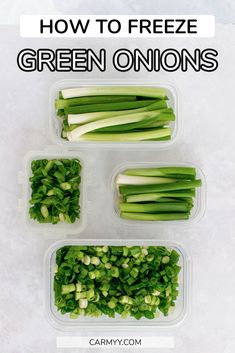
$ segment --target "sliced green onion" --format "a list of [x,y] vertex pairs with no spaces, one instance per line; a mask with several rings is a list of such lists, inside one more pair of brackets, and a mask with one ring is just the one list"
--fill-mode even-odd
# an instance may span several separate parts
[[[180,266],[178,264],[180,256],[176,250],[167,248],[162,246],[149,246],[145,247],[139,246],[81,246],[65,246],[57,250],[56,255],[56,263],[57,269],[54,275],[54,283],[55,305],[62,315],[68,313],[71,319],[75,319],[81,315],[94,317],[98,317],[103,314],[113,318],[117,315],[123,319],[129,316],[139,319],[143,317],[151,319],[159,317],[161,311],[166,317],[175,305],[178,294],[178,287]],[[94,264],[84,265],[84,258],[94,259],[91,261],[97,265],[94,271]],[[110,269],[105,266],[109,263],[115,263]]]

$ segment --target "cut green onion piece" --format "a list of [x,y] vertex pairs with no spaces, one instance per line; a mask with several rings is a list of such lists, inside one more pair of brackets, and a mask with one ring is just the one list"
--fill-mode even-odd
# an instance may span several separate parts
[[48,209],[46,205],[42,205],[44,206],[41,206],[41,210],[40,208],[42,216],[46,219],[49,215],[49,213]]
[[189,211],[189,206],[187,202],[178,203],[172,202],[170,203],[148,203],[144,204],[132,203],[120,203],[119,207],[121,212],[130,212],[145,213],[149,213],[170,212],[185,212]]
[[195,176],[196,172],[195,168],[191,167],[162,167],[158,168],[138,168],[126,169],[124,173],[124,174],[128,175],[141,176],[161,176],[178,175],[176,174],[183,175],[191,175]]
[[177,191],[173,192],[169,191],[170,192],[149,193],[139,194],[127,196],[126,200],[128,203],[131,202],[145,202],[149,201],[149,202],[153,201],[157,201],[162,198],[165,197],[169,198],[193,197],[195,196],[195,191],[190,190],[186,190],[184,191]]
[[165,101],[159,101],[155,103],[144,107],[143,108],[126,110],[112,111],[104,111],[92,112],[80,114],[68,114],[67,120],[69,125],[76,124],[82,124],[113,117],[117,116],[133,114],[150,111],[158,111],[159,115],[159,119],[165,117],[163,116],[168,115],[172,117],[172,119],[176,119],[173,113],[171,108],[166,108],[166,104]]
[[110,95],[130,95],[130,93],[135,96],[139,96],[157,98],[165,98],[166,94],[166,90],[163,88],[150,87],[126,86],[89,86],[91,87],[70,88],[61,90],[62,97],[65,99],[69,98],[87,96]]
[[101,104],[95,104],[79,106],[66,107],[64,111],[66,115],[81,114],[93,112],[117,111],[136,109],[144,107],[152,104],[151,100],[144,100],[140,101],[120,102],[105,103]]
[[116,179],[116,183],[119,185],[145,185],[152,184],[169,183],[174,182],[177,180],[173,178],[149,177],[133,176],[131,176],[123,174],[119,174]]
[[108,126],[113,126],[125,124],[132,123],[140,121],[157,116],[160,113],[156,112],[143,112],[145,113],[130,114],[126,116],[118,116],[113,118],[100,120],[98,121],[92,122],[77,128],[72,131],[67,133],[67,136],[70,141],[75,141],[79,139],[79,137],[91,131],[102,128]]
[[151,221],[161,221],[180,220],[187,220],[189,217],[189,213],[165,213],[157,214],[143,213],[123,212],[120,214],[121,218],[131,220]]
[[93,131],[95,132],[104,133],[102,132],[109,133],[113,133],[118,132],[116,133],[124,132],[140,130],[147,124],[156,120],[158,118],[155,116],[151,116],[151,117],[132,123],[116,125],[99,129]]
[[83,309],[87,308],[88,304],[88,300],[84,298],[85,299],[80,299],[79,302],[79,306],[82,310]]
[[160,129],[153,129],[148,131],[121,133],[88,133],[80,137],[79,140],[84,141],[139,141],[144,140],[159,139],[165,137],[167,137],[171,135],[171,130],[168,128],[164,128]]
[[68,284],[66,285],[62,285],[61,287],[61,291],[62,295],[64,295],[75,291],[75,285],[73,284]]
[[126,195],[130,195],[146,193],[151,193],[164,191],[179,190],[189,189],[202,186],[201,185],[201,181],[199,178],[198,180],[190,181],[182,181],[171,183],[160,184],[152,185],[124,185],[119,187],[119,189],[120,193]]
[[64,109],[65,107],[85,105],[92,104],[106,103],[113,102],[136,101],[136,96],[127,96],[109,95],[107,96],[102,96],[82,97],[78,97],[67,99],[56,99],[55,102],[55,108],[58,109]]

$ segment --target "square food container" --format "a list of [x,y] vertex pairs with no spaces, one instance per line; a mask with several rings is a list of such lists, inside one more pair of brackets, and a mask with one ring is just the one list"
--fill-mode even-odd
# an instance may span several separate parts
[[[21,197],[19,200],[19,209],[23,216],[23,220],[27,230],[41,233],[48,238],[59,238],[80,233],[84,228],[86,224],[86,213],[85,206],[86,202],[85,193],[85,168],[82,154],[78,152],[68,151],[64,148],[62,149],[57,146],[50,146],[40,151],[30,151],[24,156],[23,163],[23,171],[18,172],[18,183],[21,187]],[[31,198],[31,187],[29,179],[32,175],[31,168],[31,162],[35,159],[61,159],[63,158],[69,159],[78,158],[81,164],[81,172],[80,195],[79,201],[80,205],[80,219],[76,220],[74,223],[60,222],[56,224],[43,223],[43,224],[31,219],[29,215],[29,208],[30,206],[29,201]]]
[[[62,80],[55,83],[51,86],[50,93],[50,99],[49,122],[48,127],[50,138],[54,143],[75,147],[93,147],[97,148],[97,146],[104,148],[129,148],[139,148],[143,149],[150,148],[158,148],[160,149],[170,147],[175,142],[178,131],[179,119],[179,94],[177,89],[171,84],[164,83],[151,80],[146,81],[130,80],[132,81],[116,80],[95,80],[91,79],[81,80],[74,80],[69,79],[65,80]],[[172,135],[171,140],[165,141],[139,141],[121,142],[83,141],[70,142],[61,137],[61,124],[60,119],[56,116],[55,99],[58,98],[59,91],[66,88],[81,87],[91,87],[93,86],[148,86],[165,88],[167,90],[167,94],[169,98],[168,103],[168,107],[172,107],[174,109],[176,120],[169,124],[172,131]]]
[[[72,331],[80,329],[88,329],[92,327],[97,327],[117,329],[125,328],[129,327],[133,328],[164,327],[168,328],[180,324],[186,317],[189,312],[189,296],[191,289],[191,262],[190,258],[184,249],[180,246],[178,244],[166,241],[154,240],[84,240],[68,240],[58,241],[49,248],[45,255],[44,262],[45,312],[50,324],[58,329],[65,331]],[[54,304],[53,280],[54,276],[55,262],[56,251],[62,247],[71,245],[78,245],[119,246],[133,246],[137,245],[144,246],[165,246],[169,248],[174,249],[180,254],[180,258],[179,265],[182,267],[179,275],[179,295],[176,301],[174,312],[165,317],[162,315],[158,318],[150,320],[144,318],[137,320],[131,317],[126,319],[116,316],[115,318],[111,318],[104,316],[98,318],[88,317],[79,317],[75,319],[71,319],[68,314],[63,315],[58,311]]]
[[[206,182],[205,177],[201,169],[197,166],[191,163],[175,162],[147,162],[141,163],[125,163],[118,166],[115,170],[112,176],[111,183],[111,190],[113,201],[113,215],[117,218],[122,222],[127,225],[134,226],[132,225],[145,226],[145,227],[149,224],[158,226],[181,225],[187,225],[200,220],[205,213],[206,201]],[[137,168],[143,168],[166,167],[171,167],[169,166],[188,167],[192,167],[196,169],[196,178],[202,180],[202,186],[196,189],[196,195],[194,199],[194,206],[192,210],[191,209],[191,214],[188,220],[161,221],[154,221],[128,220],[120,218],[120,212],[118,206],[120,196],[119,193],[118,188],[115,182],[116,176],[121,173],[126,169]]]

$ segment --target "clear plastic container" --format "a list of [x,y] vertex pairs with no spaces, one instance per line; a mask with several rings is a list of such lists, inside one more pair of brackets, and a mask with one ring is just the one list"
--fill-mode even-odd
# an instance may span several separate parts
[[[21,194],[22,196],[19,200],[19,209],[23,216],[24,223],[27,229],[27,230],[42,233],[46,236],[54,238],[59,238],[64,237],[68,235],[77,234],[81,232],[84,228],[86,223],[86,210],[85,205],[86,201],[85,194],[85,187],[84,183],[85,177],[85,168],[82,155],[80,152],[66,151],[66,148],[61,148],[54,146],[49,146],[43,150],[39,151],[31,151],[27,153],[24,157],[23,162],[23,171],[18,172],[18,182],[21,186]],[[82,168],[81,169],[80,197],[79,201],[80,205],[80,218],[71,224],[66,222],[60,222],[56,224],[47,224],[49,223],[42,224],[34,220],[30,219],[29,212],[29,208],[30,206],[29,201],[31,197],[31,188],[29,179],[31,175],[31,162],[35,159],[60,159],[62,158],[70,159],[77,158],[80,160]]]
[[[153,224],[162,226],[177,225],[185,225],[190,224],[201,219],[205,212],[206,202],[206,182],[205,177],[201,169],[197,166],[191,163],[175,162],[147,162],[141,163],[131,163],[119,165],[115,170],[112,176],[111,183],[111,190],[113,198],[113,211],[114,216],[127,225],[132,225],[145,226],[149,224]],[[128,220],[120,218],[120,213],[118,205],[120,197],[119,195],[118,188],[115,181],[117,174],[122,173],[125,169],[136,168],[142,168],[165,167],[171,167],[169,166],[190,167],[196,168],[197,178],[202,180],[202,186],[196,189],[196,195],[194,199],[194,206],[192,210],[191,209],[191,214],[188,220],[162,221],[148,221]]]
[[[191,261],[189,256],[183,248],[177,244],[172,242],[157,240],[73,240],[69,239],[57,242],[50,247],[46,253],[44,259],[44,275],[45,297],[45,309],[47,318],[52,325],[58,329],[66,331],[71,331],[79,329],[88,329],[92,327],[99,327],[116,329],[126,327],[169,327],[177,325],[181,323],[189,312],[189,297],[191,290]],[[174,249],[180,254],[180,262],[181,270],[179,276],[179,295],[176,301],[175,310],[166,317],[162,316],[153,320],[149,320],[144,318],[137,320],[131,317],[123,320],[121,317],[111,318],[104,316],[98,318],[86,317],[79,317],[76,319],[70,319],[68,314],[62,315],[57,309],[54,304],[53,280],[54,276],[55,260],[56,251],[60,248],[69,245],[113,245],[132,246],[136,245],[147,246],[151,245],[160,246],[165,246],[169,248]]]
[[[65,80],[59,81],[51,85],[50,94],[49,129],[50,139],[55,143],[75,147],[93,147],[97,148],[97,144],[103,148],[108,148],[112,147],[119,148],[139,148],[143,149],[148,148],[166,148],[170,146],[175,142],[178,131],[179,119],[179,94],[177,89],[172,84],[168,84],[161,82],[152,81],[124,80],[95,80],[91,79],[83,80],[73,80],[69,79]],[[56,98],[58,98],[59,91],[66,88],[78,87],[101,86],[146,86],[161,87],[166,89],[169,98],[168,102],[168,106],[173,108],[177,119],[169,124],[172,131],[172,135],[171,140],[165,141],[149,141],[127,142],[109,142],[83,141],[71,142],[66,140],[61,137],[61,124],[60,120],[56,115],[56,111],[54,103]]]

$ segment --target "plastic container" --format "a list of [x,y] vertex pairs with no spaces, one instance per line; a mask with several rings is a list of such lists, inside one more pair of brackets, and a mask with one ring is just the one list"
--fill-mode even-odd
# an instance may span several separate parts
[[[23,171],[18,172],[18,182],[21,186],[21,194],[22,196],[19,200],[19,209],[22,213],[25,226],[26,226],[27,230],[42,233],[46,236],[54,238],[60,238],[67,235],[77,234],[81,232],[84,228],[86,223],[85,202],[85,187],[84,183],[85,177],[85,168],[82,156],[79,152],[66,151],[66,147],[62,149],[55,146],[49,146],[43,150],[39,151],[31,151],[26,154],[23,160]],[[81,177],[80,190],[81,190],[79,202],[80,204],[80,218],[73,223],[60,222],[56,224],[42,224],[34,220],[30,219],[29,212],[28,213],[30,205],[29,201],[31,197],[31,188],[29,179],[31,175],[31,164],[32,160],[37,159],[60,159],[62,158],[70,159],[77,158],[80,160],[82,168],[81,171]]]
[[[50,93],[50,101],[49,124],[49,132],[51,140],[55,143],[62,144],[72,147],[76,146],[83,147],[97,147],[97,144],[103,148],[108,148],[112,147],[119,148],[136,148],[138,147],[142,149],[149,148],[166,148],[172,145],[176,139],[178,131],[179,117],[179,111],[178,105],[179,96],[178,91],[173,85],[154,81],[142,81],[134,80],[130,81],[118,80],[95,80],[91,79],[85,80],[68,80],[70,79],[56,82],[51,86]],[[165,88],[167,90],[167,94],[169,98],[168,102],[168,106],[173,108],[176,116],[176,120],[170,124],[172,132],[171,140],[167,141],[149,141],[127,142],[110,142],[83,141],[71,142],[66,140],[61,137],[61,124],[60,120],[56,115],[56,110],[54,104],[56,98],[58,98],[58,94],[61,89],[76,87],[103,86],[152,86]]]
[[[92,327],[99,327],[116,329],[126,327],[168,327],[180,324],[185,318],[189,311],[189,296],[191,289],[191,262],[190,258],[182,247],[175,243],[157,240],[102,240],[64,240],[54,243],[48,250],[45,255],[44,260],[45,304],[46,316],[51,324],[58,329],[69,331],[79,329],[88,329]],[[177,250],[180,255],[180,260],[179,265],[182,266],[179,277],[179,295],[176,301],[175,311],[166,317],[162,316],[153,320],[144,319],[138,320],[131,317],[123,320],[121,317],[111,318],[104,316],[98,318],[86,317],[79,317],[76,319],[70,319],[68,314],[63,315],[58,311],[54,304],[53,280],[55,264],[55,255],[57,250],[62,247],[70,245],[133,245],[140,245],[144,246],[151,245],[160,246],[160,245]]]
[[[119,165],[115,170],[112,177],[111,182],[111,187],[113,198],[113,211],[114,216],[123,222],[127,225],[132,225],[145,226],[149,224],[153,224],[162,226],[177,225],[185,225],[190,224],[201,219],[205,212],[206,202],[206,182],[205,177],[201,169],[197,166],[191,163],[175,162],[147,162],[141,163],[131,163]],[[118,205],[119,201],[119,195],[118,188],[115,181],[117,174],[122,173],[125,169],[136,168],[142,168],[165,167],[171,167],[169,166],[190,167],[195,167],[197,174],[197,178],[202,180],[202,186],[196,189],[196,195],[194,199],[194,206],[191,212],[190,218],[187,220],[163,221],[148,221],[128,220],[120,218],[120,213]]]

